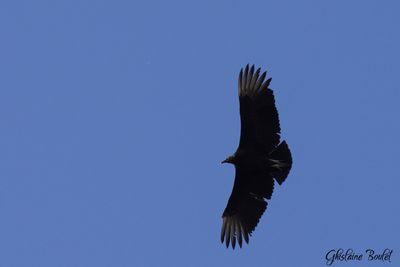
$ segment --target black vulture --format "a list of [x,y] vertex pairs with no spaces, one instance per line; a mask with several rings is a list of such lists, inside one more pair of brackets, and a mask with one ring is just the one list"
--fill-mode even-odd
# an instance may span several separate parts
[[225,242],[228,249],[230,242],[234,250],[237,241],[241,248],[243,239],[248,243],[251,235],[267,207],[266,199],[270,200],[274,186],[274,178],[280,186],[287,177],[292,165],[291,153],[286,142],[280,142],[280,125],[273,92],[269,87],[271,77],[265,81],[266,71],[260,75],[260,68],[254,72],[254,64],[250,69],[248,64],[245,70],[241,69],[238,83],[239,93],[241,128],[239,146],[234,154],[225,159],[222,163],[230,163],[234,165],[236,173],[233,189],[222,217],[221,243]]

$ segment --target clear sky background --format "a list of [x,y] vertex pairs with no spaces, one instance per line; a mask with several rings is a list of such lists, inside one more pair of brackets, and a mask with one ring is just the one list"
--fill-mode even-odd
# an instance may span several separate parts
[[[400,41],[400,5],[398,1],[285,1],[280,0],[266,1],[30,1],[2,0],[0,6],[0,267],[174,266],[325,266],[325,253],[331,249],[351,248],[358,252],[370,248],[380,251],[386,248],[394,249],[391,267],[400,265],[399,203],[400,103],[399,83]],[[233,186],[234,168],[219,163],[238,146],[240,126],[237,91],[237,73],[246,63],[253,63],[269,71],[281,120],[282,136],[290,145],[294,160],[293,168],[286,182],[276,188],[268,207],[248,245],[233,251],[220,244],[221,216]],[[382,263],[363,262],[354,266],[390,266]],[[337,263],[336,266],[352,266],[356,263]]]

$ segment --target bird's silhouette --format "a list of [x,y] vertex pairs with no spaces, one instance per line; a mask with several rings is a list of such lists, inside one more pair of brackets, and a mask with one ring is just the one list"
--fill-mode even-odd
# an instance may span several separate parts
[[267,202],[271,197],[274,187],[274,179],[280,185],[284,182],[292,166],[292,159],[290,150],[286,142],[280,142],[280,125],[273,92],[269,87],[272,78],[266,79],[266,71],[260,75],[260,68],[255,71],[254,66],[247,66],[240,71],[238,84],[239,92],[241,127],[239,146],[234,154],[225,159],[222,163],[230,163],[234,165],[236,173],[233,189],[222,217],[221,243],[225,242],[228,248],[230,243],[234,249],[237,241],[238,245],[242,247],[243,239],[248,243],[249,237],[254,230],[267,207]]

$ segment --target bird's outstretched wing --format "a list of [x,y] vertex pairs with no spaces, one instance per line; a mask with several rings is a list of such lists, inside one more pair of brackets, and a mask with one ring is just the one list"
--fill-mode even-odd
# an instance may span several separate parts
[[249,240],[249,237],[254,230],[267,207],[267,203],[265,199],[270,199],[273,191],[274,183],[272,177],[268,177],[268,174],[261,172],[251,172],[237,168],[236,169],[235,183],[230,197],[227,206],[224,211],[223,216],[223,222],[221,232],[221,242],[225,242],[228,248],[230,243],[234,249],[237,241],[240,247],[242,247],[243,238],[248,244]]
[[240,138],[239,149],[244,148],[250,148],[258,150],[261,150],[268,153],[279,144],[280,138],[280,128],[278,114],[275,105],[274,96],[272,90],[268,88],[271,81],[271,77],[265,81],[266,71],[260,75],[260,68],[254,72],[254,64],[249,70],[249,65],[247,65],[244,71],[241,69],[238,82],[240,107],[241,129],[241,134]]

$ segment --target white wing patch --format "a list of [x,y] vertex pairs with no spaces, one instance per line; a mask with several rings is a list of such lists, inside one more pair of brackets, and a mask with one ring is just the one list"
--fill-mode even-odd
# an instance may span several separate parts
[[226,242],[226,246],[228,249],[230,243],[232,244],[232,248],[234,249],[237,241],[240,247],[242,247],[243,240],[243,238],[247,244],[249,241],[249,235],[248,231],[245,226],[241,221],[237,214],[232,216],[227,216],[223,217],[223,220],[221,232],[221,241],[222,243]]

